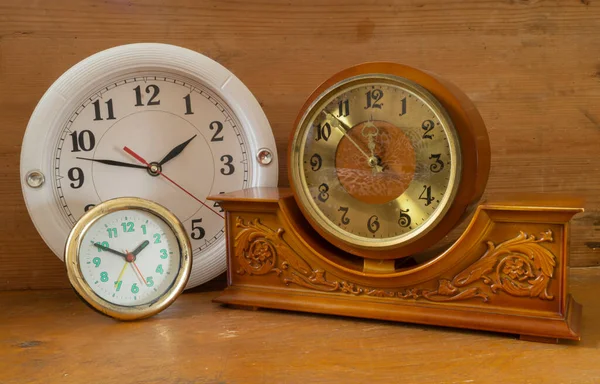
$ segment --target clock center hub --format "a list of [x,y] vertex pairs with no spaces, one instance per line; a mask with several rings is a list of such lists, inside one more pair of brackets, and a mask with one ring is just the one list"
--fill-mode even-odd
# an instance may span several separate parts
[[[146,159],[161,159],[176,145],[195,135],[198,135],[177,157],[170,160],[162,166],[156,161],[150,163],[143,169],[119,168],[117,173],[114,167],[96,163],[91,164],[91,180],[100,200],[104,201],[123,196],[136,196],[154,201],[166,207],[178,216],[184,223],[194,216],[201,206],[197,201],[180,191],[174,191],[173,186],[165,179],[158,177],[163,171],[170,178],[186,188],[189,192],[202,199],[210,194],[214,183],[215,171],[214,155],[206,138],[194,125],[177,115],[161,111],[150,110],[131,114],[122,118],[110,127],[97,143],[94,152],[94,159],[112,159],[139,165],[138,161],[123,151],[123,147],[127,146]],[[202,182],[189,177],[197,172],[196,164],[202,164]],[[169,138],[164,135],[167,126],[170,132]]]
[[159,176],[162,171],[161,165],[157,162],[154,162],[150,163],[147,169],[147,171],[150,175],[154,177]]
[[398,127],[385,121],[375,120],[360,123],[350,129],[340,141],[336,151],[335,159],[337,176],[344,189],[353,197],[369,204],[384,204],[393,200],[402,195],[409,186],[415,176],[416,162],[415,150],[408,136]]

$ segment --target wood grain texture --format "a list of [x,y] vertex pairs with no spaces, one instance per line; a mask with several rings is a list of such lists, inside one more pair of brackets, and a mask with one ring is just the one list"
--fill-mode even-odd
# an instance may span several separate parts
[[492,148],[492,166],[486,196],[509,192],[557,192],[577,194],[586,198],[586,212],[574,218],[572,245],[572,266],[600,266],[600,215],[600,95],[600,63],[596,54],[600,48],[600,3],[595,0],[549,1],[425,0],[403,1],[337,0],[276,1],[110,0],[102,1],[84,0],[1,0],[0,5],[0,225],[0,290],[67,287],[67,280],[62,264],[46,247],[28,218],[19,186],[19,157],[21,140],[29,118],[40,97],[58,76],[77,62],[94,53],[116,45],[137,42],[161,42],[180,45],[200,52],[224,64],[250,88],[262,105],[273,128],[280,157],[280,181],[287,186],[286,145],[296,114],[312,90],[333,74],[349,66],[368,61],[395,61],[431,71],[460,87],[476,104],[487,126]]
[[0,362],[0,381],[4,383],[134,383],[405,383],[595,383],[600,375],[600,325],[597,320],[600,316],[600,269],[582,268],[571,273],[573,293],[585,308],[581,342],[566,342],[556,345],[519,341],[514,336],[376,321],[263,310],[251,311],[225,308],[210,302],[217,292],[184,293],[172,306],[158,316],[137,322],[123,323],[99,315],[80,302],[70,290],[0,293]]

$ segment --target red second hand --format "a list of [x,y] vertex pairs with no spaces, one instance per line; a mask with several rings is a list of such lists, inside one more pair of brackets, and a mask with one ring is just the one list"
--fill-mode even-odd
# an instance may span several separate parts
[[[200,200],[177,183],[171,179],[161,171],[157,172],[166,179],[184,192],[197,201],[214,213],[224,219],[224,216],[214,210],[202,201]],[[123,149],[124,151],[146,166],[150,166],[150,164],[143,158],[126,146]]]
[[143,276],[143,275],[136,264],[135,261],[132,261],[132,263],[135,268],[139,274],[142,279],[142,280],[146,286],[148,284]]

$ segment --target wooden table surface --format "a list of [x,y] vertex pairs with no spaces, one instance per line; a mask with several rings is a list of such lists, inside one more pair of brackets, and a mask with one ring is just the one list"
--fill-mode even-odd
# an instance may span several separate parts
[[118,322],[91,311],[69,290],[6,292],[0,294],[0,383],[220,383],[340,383],[344,382],[423,383],[470,383],[474,382],[519,383],[598,383],[600,377],[600,268],[572,269],[571,278],[573,296],[584,306],[582,342],[564,342],[558,345],[521,341],[510,335],[376,321],[266,310],[253,311],[227,308],[210,302],[219,291],[198,291],[185,293],[166,311],[155,317],[139,322]]

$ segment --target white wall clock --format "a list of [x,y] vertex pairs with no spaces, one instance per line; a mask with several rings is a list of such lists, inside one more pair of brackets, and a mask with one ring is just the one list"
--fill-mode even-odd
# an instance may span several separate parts
[[194,51],[166,44],[133,44],[108,49],[83,60],[67,71],[47,90],[31,116],[23,141],[20,166],[23,192],[29,213],[40,235],[59,258],[63,258],[64,247],[69,231],[86,211],[103,201],[122,196],[134,196],[154,201],[168,208],[181,220],[191,239],[194,260],[188,288],[201,284],[223,272],[226,268],[223,212],[218,205],[205,199],[209,195],[258,186],[277,186],[278,169],[275,142],[267,119],[257,101],[244,84],[222,65]]

